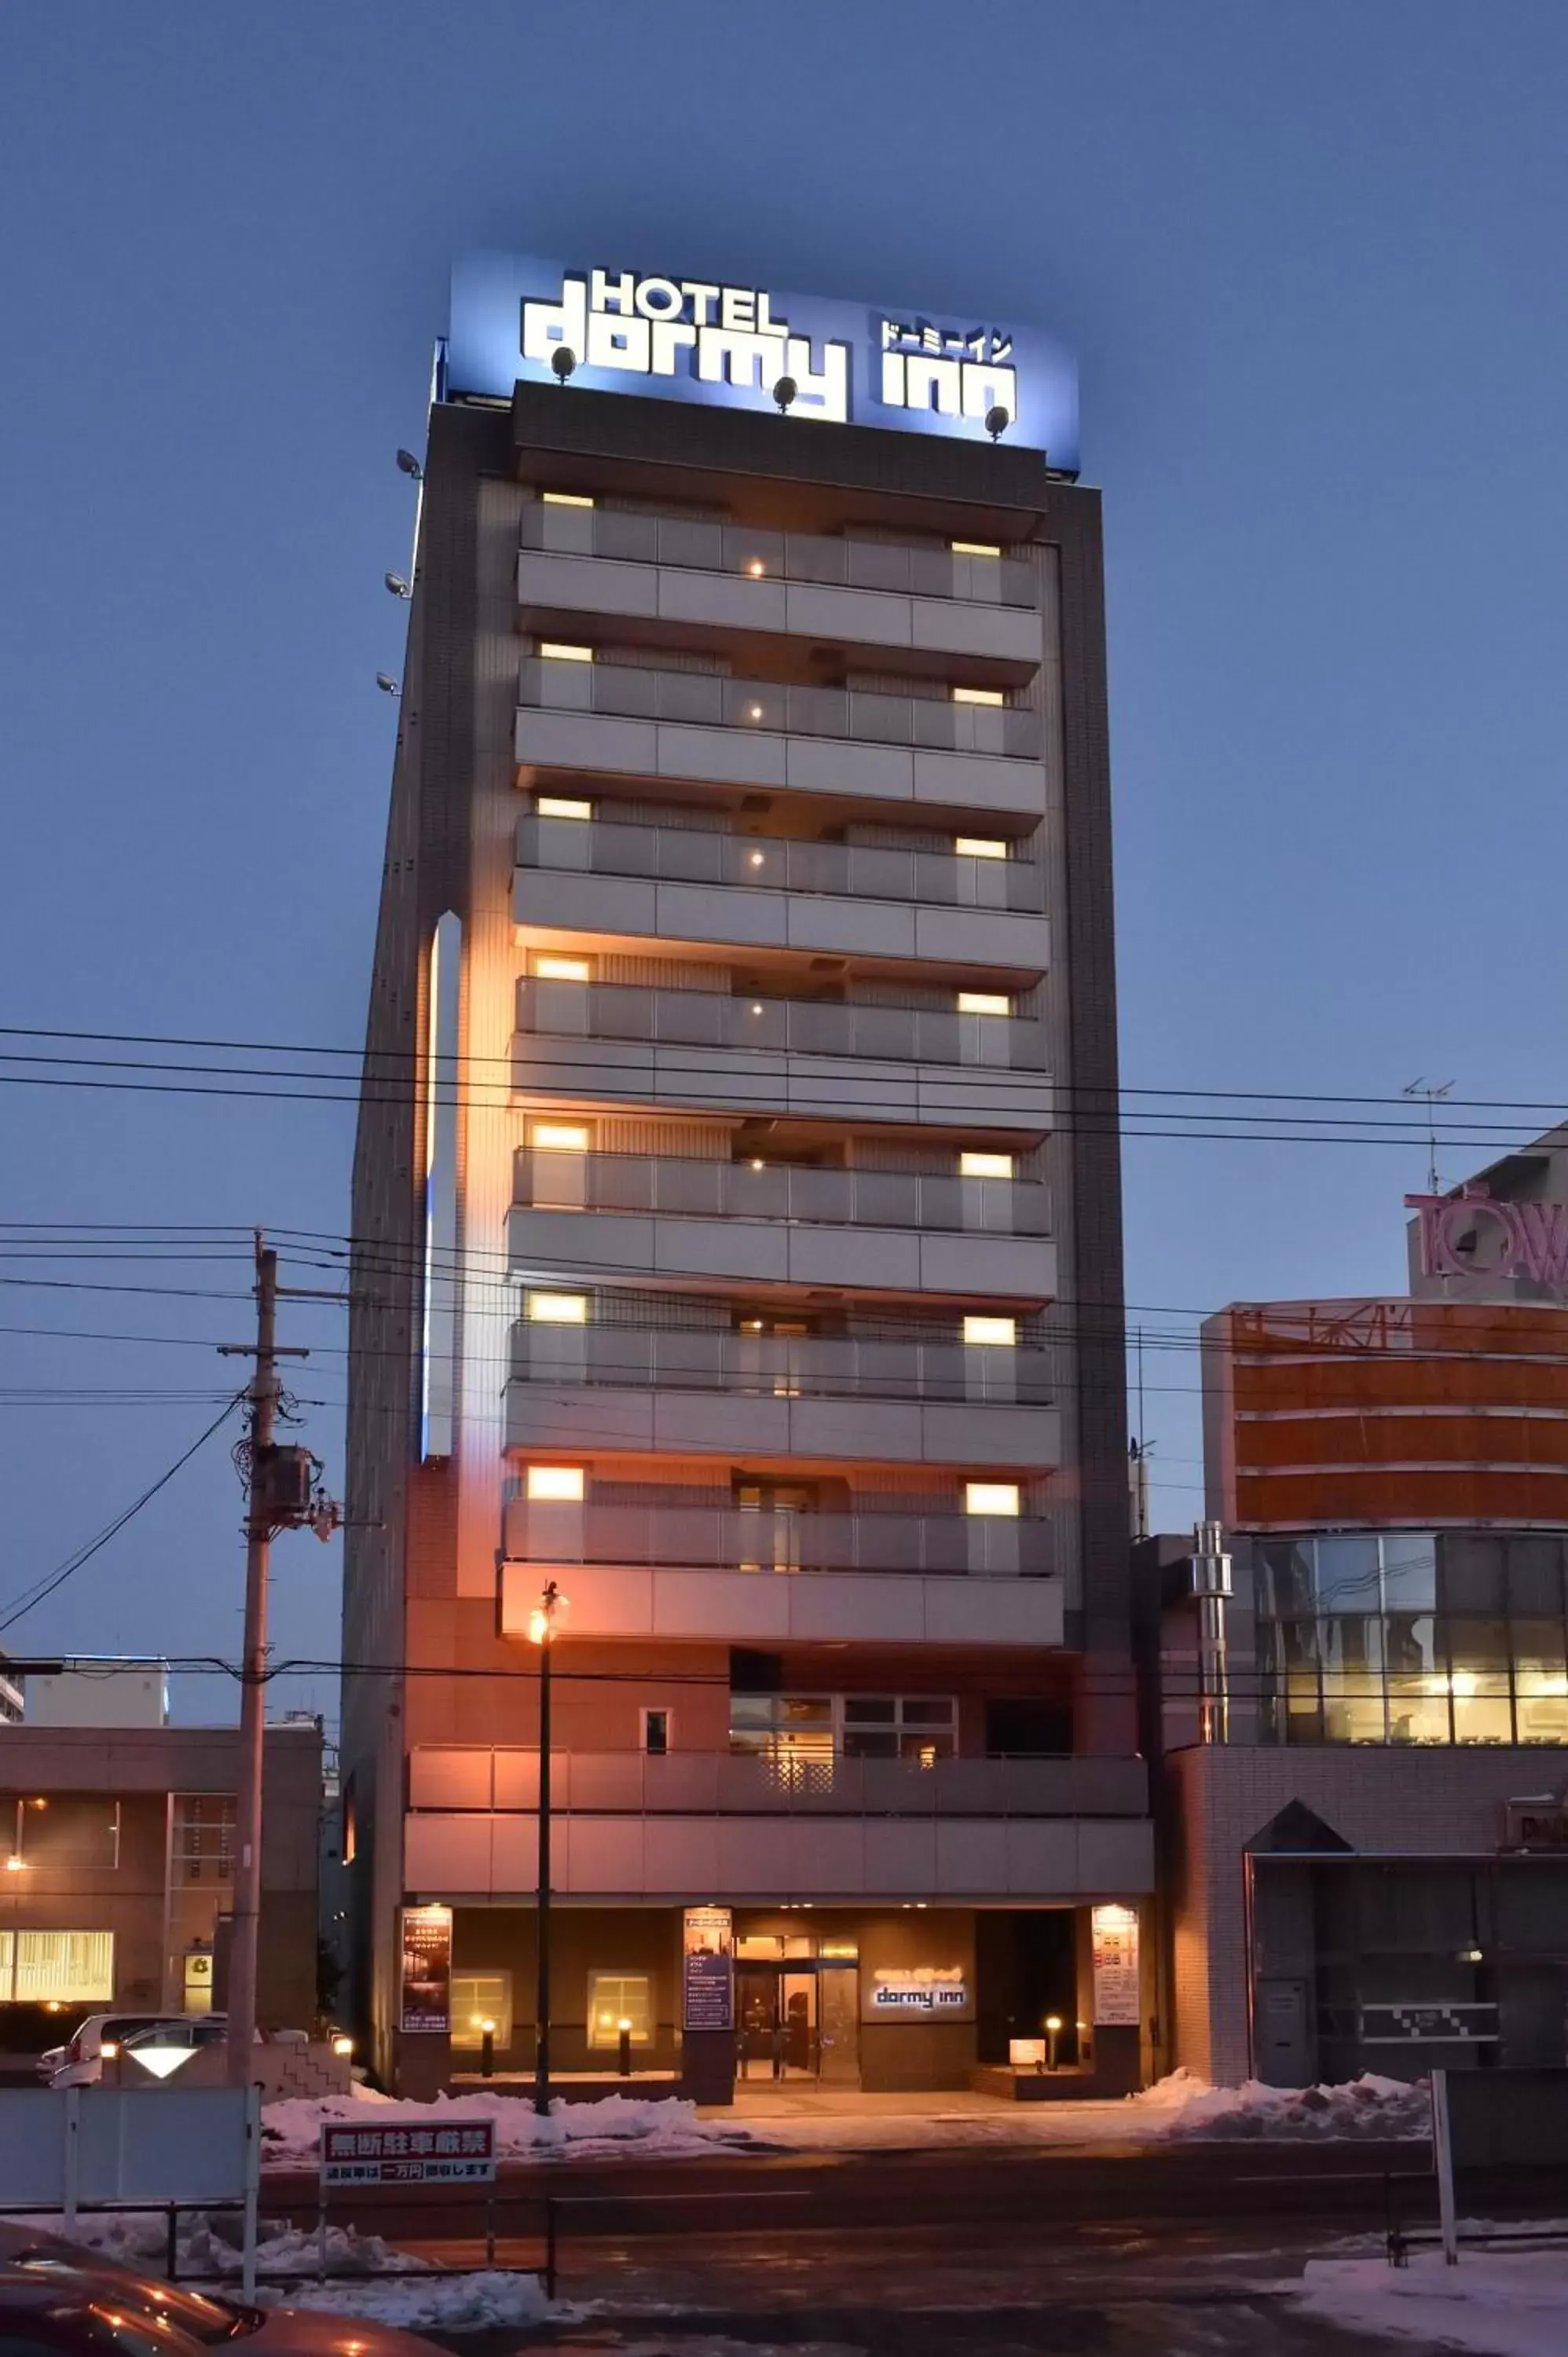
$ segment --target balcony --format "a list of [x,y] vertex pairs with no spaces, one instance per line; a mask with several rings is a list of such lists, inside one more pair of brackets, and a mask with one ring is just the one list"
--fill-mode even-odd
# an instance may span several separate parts
[[506,1390],[506,1447],[521,1451],[732,1454],[760,1463],[776,1458],[1045,1469],[1060,1461],[1059,1416],[1049,1404],[1051,1354],[1041,1349],[969,1346],[954,1341],[892,1341],[603,1325],[564,1326],[524,1321],[513,1328],[511,1377]]
[[961,1012],[952,1007],[910,1008],[824,998],[811,999],[524,976],[517,987],[520,1032],[784,1056],[793,1055],[1045,1071],[1047,1054],[1046,1026],[1040,1018]]
[[1031,859],[981,857],[529,815],[519,822],[513,920],[542,933],[572,931],[939,961],[1043,973],[1049,964],[1049,926],[1044,915],[1044,869]]
[[931,1174],[904,1174],[593,1153],[582,1155],[523,1149],[518,1152],[508,1238],[510,1265],[672,1276],[742,1277],[759,1282],[858,1286],[862,1290],[919,1291],[1046,1302],[1057,1290],[1057,1251],[1046,1236],[1050,1216],[1048,1189],[1038,1183]]
[[772,582],[802,583],[921,598],[934,598],[1033,609],[1036,603],[1036,576],[1026,560],[959,554],[947,549],[782,532],[717,522],[535,503],[524,510],[521,541],[524,549]]
[[631,1506],[616,1503],[565,1504],[514,1498],[507,1507],[504,1541],[507,1556],[520,1565],[692,1566],[746,1574],[816,1575],[865,1574],[876,1578],[910,1574],[952,1578],[1046,1578],[1053,1568],[1053,1525],[1044,1518],[977,1515],[714,1507]]
[[1045,815],[1041,716],[1031,708],[973,705],[940,698],[737,678],[730,675],[531,657],[521,663],[516,759],[526,767],[718,782],[939,806],[972,815],[988,810]]
[[[924,1767],[895,1760],[791,1759],[676,1752],[656,1759],[635,1753],[560,1752],[552,1764],[553,1888],[565,1896],[689,1899],[694,1894],[763,1903],[789,1899],[939,1897],[955,1900],[1131,1898],[1153,1889],[1145,1766],[1140,1759],[956,1759]],[[538,1754],[530,1751],[425,1748],[411,1754],[404,1873],[407,1890],[426,1898],[528,1898],[535,1889]]]

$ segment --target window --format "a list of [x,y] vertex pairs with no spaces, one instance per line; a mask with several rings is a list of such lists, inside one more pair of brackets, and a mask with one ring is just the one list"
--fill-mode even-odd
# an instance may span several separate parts
[[893,1758],[925,1766],[957,1754],[957,1703],[950,1696],[736,1695],[731,1696],[731,1749],[761,1756],[770,1763],[777,1781],[811,1788],[831,1789],[834,1759]]
[[1000,558],[1003,553],[1000,544],[954,539],[950,544],[950,552],[955,554]]
[[585,958],[536,952],[530,954],[529,970],[533,978],[588,984],[593,978],[592,962]]
[[510,2049],[513,2037],[512,1975],[509,1970],[477,1973],[453,1973],[451,1979],[451,2045],[454,2050],[480,2050],[486,2020],[494,2023],[494,2046],[499,2050]]
[[0,1847],[28,1867],[107,1873],[115,1871],[119,1863],[120,1803],[109,1799],[27,1795],[0,1800]]
[[1010,1154],[979,1151],[962,1151],[960,1157],[960,1175],[965,1178],[1011,1180],[1015,1174],[1014,1157]]
[[1017,1517],[1020,1512],[1020,1491],[1018,1484],[971,1481],[964,1485],[964,1510],[967,1515]]
[[1006,995],[972,992],[960,992],[957,996],[957,1009],[960,1013],[990,1017],[1006,1017],[1012,1013],[1012,1002]]
[[171,1852],[171,1882],[175,1889],[227,1886],[232,1883],[236,1803],[233,1795],[176,1794]]
[[663,1757],[670,1751],[671,1713],[667,1707],[643,1708],[640,1714],[643,1752],[651,1757]]
[[585,1492],[585,1469],[581,1467],[529,1465],[526,1474],[526,1495],[529,1501],[582,1502]]
[[623,2023],[628,2028],[631,2045],[650,2046],[653,2040],[652,1982],[650,1974],[597,1968],[589,1972],[587,1997],[587,2043],[590,2048],[618,2048]]
[[963,1319],[962,1339],[966,1347],[1015,1347],[1017,1340],[1016,1320],[1010,1317],[968,1315]]
[[579,1325],[585,1324],[587,1318],[587,1299],[586,1296],[530,1291],[527,1297],[527,1316],[531,1322]]
[[569,492],[545,490],[541,494],[542,504],[579,509],[594,509],[596,502],[594,496]]
[[1004,840],[966,837],[955,838],[954,850],[956,856],[1004,861],[1008,856],[1008,845]]
[[535,808],[537,815],[544,818],[585,822],[592,822],[594,813],[591,802],[541,794],[536,798]]
[[951,700],[956,704],[998,707],[1004,705],[1006,699],[1003,691],[973,687],[953,686],[950,691]]
[[541,640],[538,651],[541,658],[551,661],[592,663],[594,660],[593,647],[573,643]]
[[585,1125],[536,1122],[530,1128],[530,1143],[536,1151],[585,1153],[591,1149],[591,1133]]
[[843,1752],[847,1759],[895,1759],[927,1768],[956,1755],[956,1701],[950,1697],[850,1695],[843,1700]]
[[107,1932],[19,1931],[0,1932],[0,2002],[70,2005],[113,2002],[113,1993],[114,1933]]

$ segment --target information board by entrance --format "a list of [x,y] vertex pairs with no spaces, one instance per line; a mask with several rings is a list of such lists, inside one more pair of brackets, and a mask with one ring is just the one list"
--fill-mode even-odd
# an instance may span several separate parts
[[735,2029],[733,1915],[727,1908],[696,1906],[683,1910],[683,2029],[688,2031],[714,2030],[729,2033]]

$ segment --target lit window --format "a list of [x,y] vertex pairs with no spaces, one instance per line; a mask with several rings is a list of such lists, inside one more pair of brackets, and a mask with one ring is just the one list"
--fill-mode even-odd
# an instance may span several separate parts
[[578,1325],[585,1324],[587,1318],[587,1297],[580,1294],[563,1294],[531,1291],[527,1297],[527,1315],[531,1322]]
[[542,495],[542,503],[579,509],[594,509],[596,502],[593,496],[559,491],[545,490]]
[[454,2049],[478,2051],[481,2048],[487,2021],[491,2024],[494,2049],[504,2051],[511,2047],[513,2031],[512,1975],[510,1971],[469,1974],[453,1973],[450,1984],[451,2045]]
[[20,1931],[0,1933],[0,2002],[77,2005],[113,2001],[114,1933],[108,1932],[81,1931]]
[[526,1476],[526,1492],[529,1501],[582,1502],[585,1492],[585,1472],[583,1467],[529,1465]]
[[[594,660],[594,649],[590,646],[564,642],[541,641],[538,653],[542,660],[592,663]],[[995,700],[1001,702],[1000,695]]]
[[583,1153],[590,1149],[590,1132],[585,1125],[538,1122],[532,1125],[530,1135],[532,1145],[536,1150]]
[[651,1976],[648,1974],[594,1969],[588,1975],[587,2018],[587,2044],[592,2048],[617,2048],[624,2026],[633,2045],[650,2045],[653,2039]]
[[963,1318],[963,1340],[966,1346],[998,1347],[1014,1347],[1017,1340],[1016,1321],[1014,1318],[984,1315],[968,1315]]
[[967,1515],[979,1516],[1017,1517],[1020,1512],[1020,1489],[1016,1483],[971,1481],[964,1485],[964,1509]]
[[961,1014],[1004,1017],[1011,1014],[1011,1001],[1005,995],[973,992],[960,992],[957,997],[957,1010]]
[[950,544],[951,552],[955,554],[1000,558],[1003,552],[999,544],[960,540],[954,540]]
[[1005,840],[961,837],[956,839],[954,848],[957,856],[1002,860],[1005,860],[1008,855],[1008,847]]
[[530,972],[535,978],[586,983],[592,980],[592,964],[588,959],[536,952],[530,957]]
[[993,1152],[965,1150],[960,1153],[960,1176],[973,1178],[1011,1179],[1014,1175],[1014,1157],[1008,1154]]
[[593,819],[593,805],[590,802],[574,799],[540,795],[535,805],[537,814],[542,817],[587,822]]
[[[958,704],[990,706],[1003,706],[1006,701],[1003,691],[962,686],[953,686],[950,691],[951,701]],[[555,651],[544,648],[545,653]]]

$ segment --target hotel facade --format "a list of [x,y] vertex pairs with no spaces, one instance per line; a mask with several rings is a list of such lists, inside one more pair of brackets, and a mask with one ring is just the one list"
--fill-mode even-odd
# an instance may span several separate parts
[[808,2077],[871,2089],[961,2087],[1043,2035],[1079,2091],[1138,2084],[1152,2030],[1137,1938],[1154,1860],[1132,1673],[1109,800],[1099,498],[1077,483],[1071,371],[1045,339],[738,289],[489,259],[462,270],[428,422],[355,1170],[343,1796],[361,2027],[385,2083],[418,2093],[473,2067],[488,2033],[499,2072],[534,2065],[542,1635],[550,1663],[552,2065],[578,2085],[629,2061],[710,2095]]

